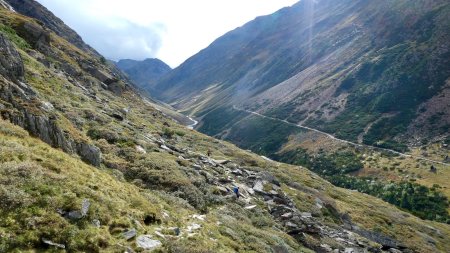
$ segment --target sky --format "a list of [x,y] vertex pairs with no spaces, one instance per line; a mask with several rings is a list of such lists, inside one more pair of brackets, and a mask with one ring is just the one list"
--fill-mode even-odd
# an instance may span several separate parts
[[148,58],[159,58],[172,67],[176,67],[188,58],[209,45],[217,38],[229,31],[244,24],[258,16],[270,14],[283,7],[292,5],[299,0],[75,0],[37,0],[82,36],[84,41],[93,47],[107,58],[112,60],[127,59],[142,60]]

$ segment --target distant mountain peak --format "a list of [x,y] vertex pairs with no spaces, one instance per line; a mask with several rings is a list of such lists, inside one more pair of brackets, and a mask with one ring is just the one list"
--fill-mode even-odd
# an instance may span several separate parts
[[139,87],[147,91],[148,92],[152,93],[152,88],[155,83],[163,76],[172,70],[170,66],[165,63],[161,60],[156,58],[149,58],[139,61],[140,60],[125,59],[119,60],[116,64],[117,67],[127,74],[130,79]]

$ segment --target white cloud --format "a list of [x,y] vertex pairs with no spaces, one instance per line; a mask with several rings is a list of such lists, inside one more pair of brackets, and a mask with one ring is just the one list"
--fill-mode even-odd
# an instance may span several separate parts
[[125,58],[140,59],[158,57],[173,67],[177,66],[189,57],[207,46],[215,39],[228,31],[240,26],[258,16],[269,14],[285,6],[294,4],[297,0],[191,0],[187,1],[175,0],[72,0],[37,0],[47,7],[82,36],[84,40],[108,58],[117,60]]

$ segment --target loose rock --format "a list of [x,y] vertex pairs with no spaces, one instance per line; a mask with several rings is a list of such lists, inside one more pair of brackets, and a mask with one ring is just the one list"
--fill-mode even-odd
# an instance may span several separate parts
[[89,208],[91,204],[89,200],[87,199],[85,199],[82,201],[81,214],[83,217],[86,216],[89,210]]
[[142,248],[145,250],[152,250],[157,248],[161,246],[163,244],[158,240],[156,240],[152,239],[150,235],[141,235],[136,239],[136,243],[138,248]]
[[124,240],[129,240],[133,238],[137,235],[137,233],[136,229],[132,228],[134,229],[131,229],[123,233],[122,232],[122,236],[126,239]]
[[95,227],[99,228],[101,225],[100,221],[98,219],[94,219],[93,221],[92,219],[92,223]]
[[253,205],[249,206],[246,206],[245,209],[249,210],[253,209],[258,205]]
[[64,244],[61,244],[50,241],[52,240],[42,239],[43,243],[48,244],[46,245],[54,246],[58,248],[64,249],[66,248]]

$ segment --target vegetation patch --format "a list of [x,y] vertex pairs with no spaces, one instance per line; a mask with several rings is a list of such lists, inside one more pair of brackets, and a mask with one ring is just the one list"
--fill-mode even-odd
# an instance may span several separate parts
[[234,125],[226,139],[231,141],[244,149],[249,149],[259,154],[268,156],[276,153],[287,140],[290,135],[301,131],[299,128],[283,123],[273,119],[269,119],[252,115],[242,120],[238,124]]
[[409,182],[393,183],[395,182],[386,183],[378,181],[372,178],[359,178],[343,175],[339,175],[335,176],[329,176],[328,178],[330,182],[337,186],[362,192],[382,199],[385,201],[390,203],[423,219],[433,220],[450,224],[450,216],[447,210],[449,207],[449,203],[448,199],[444,194],[440,192],[437,186],[430,188],[414,183]]
[[211,111],[203,117],[201,126],[198,130],[211,136],[214,136],[225,130],[230,127],[236,122],[247,116],[247,113],[229,108],[220,107]]
[[433,220],[446,223],[450,223],[450,216],[447,210],[449,207],[449,202],[446,196],[441,192],[437,186],[431,188],[411,182],[380,182],[373,178],[357,178],[348,174],[364,168],[360,158],[355,154],[351,152],[340,152],[329,154],[323,152],[316,155],[312,156],[304,149],[296,149],[274,155],[274,159],[288,163],[304,166],[309,168],[337,186],[362,192],[377,197],[417,216],[423,219]]
[[1,32],[7,36],[9,40],[13,42],[16,46],[23,50],[29,49],[31,48],[30,44],[23,39],[23,38],[18,35],[17,34],[15,30],[9,26],[2,24],[0,24],[0,32]]

